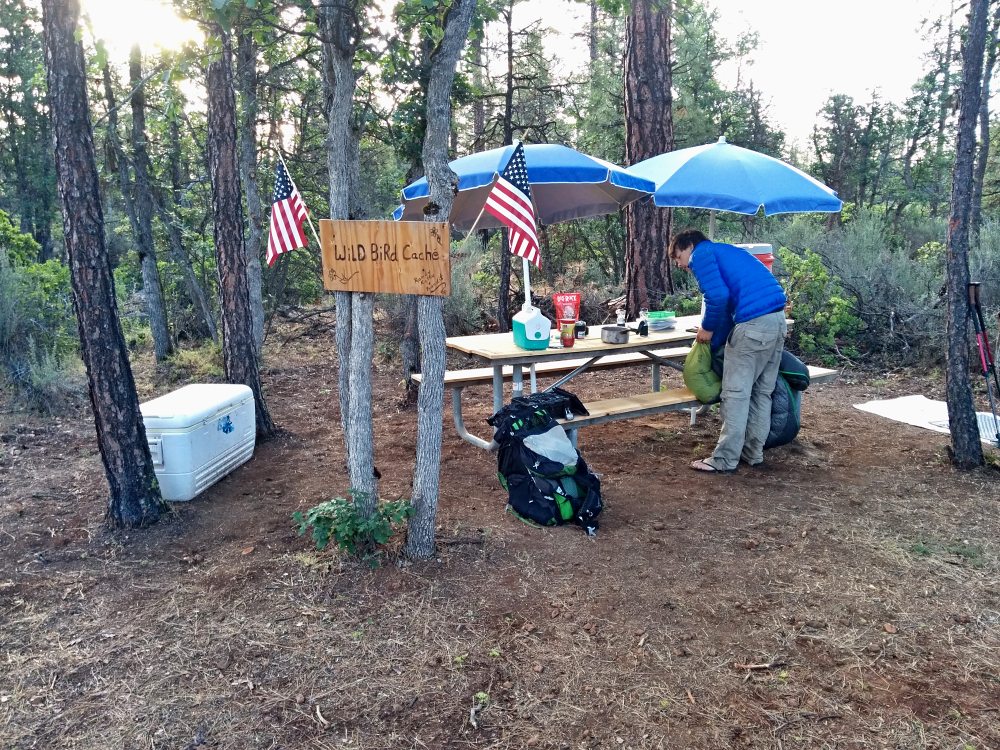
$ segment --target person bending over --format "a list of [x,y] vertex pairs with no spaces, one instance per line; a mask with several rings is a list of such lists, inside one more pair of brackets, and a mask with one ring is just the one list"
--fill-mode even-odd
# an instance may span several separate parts
[[775,387],[787,327],[785,316],[786,297],[780,285],[765,265],[746,250],[727,244],[711,242],[700,230],[685,230],[675,235],[670,246],[670,256],[678,266],[693,273],[705,298],[705,314],[696,335],[696,341],[711,344],[713,349],[725,345],[721,398],[722,430],[712,456],[691,462],[692,469],[709,472],[735,470],[741,459],[752,467],[763,463],[763,447],[770,429],[771,395]]

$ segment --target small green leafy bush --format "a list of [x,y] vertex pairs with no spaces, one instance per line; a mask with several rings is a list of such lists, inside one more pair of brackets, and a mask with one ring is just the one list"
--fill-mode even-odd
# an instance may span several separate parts
[[361,517],[354,502],[342,497],[336,497],[301,512],[294,512],[292,517],[300,537],[312,528],[312,537],[318,550],[323,550],[332,540],[341,549],[352,555],[367,557],[372,553],[374,546],[383,544],[389,540],[398,526],[412,514],[412,503],[404,499],[379,503],[369,519]]
[[15,404],[28,409],[49,414],[61,412],[74,404],[84,392],[77,359],[78,339],[75,316],[73,312],[69,268],[55,259],[40,264],[31,260],[38,247],[29,236],[18,234],[0,211],[0,388],[9,389]]
[[800,255],[781,247],[777,254],[786,272],[785,287],[791,307],[791,317],[796,321],[792,333],[792,340],[801,354],[829,358],[833,355],[857,356],[856,349],[851,344],[841,345],[841,340],[850,341],[860,329],[862,323],[853,313],[852,305],[844,293],[837,278],[826,268],[820,255],[807,249]]

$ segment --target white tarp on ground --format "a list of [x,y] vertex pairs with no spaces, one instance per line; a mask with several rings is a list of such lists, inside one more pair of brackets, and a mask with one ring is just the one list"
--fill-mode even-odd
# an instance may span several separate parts
[[[885,400],[877,400],[854,405],[857,409],[878,415],[893,420],[945,434],[949,434],[947,404],[943,401],[932,400],[920,395],[914,395]],[[997,444],[996,435],[997,431],[993,415],[989,412],[977,412],[977,416],[981,438],[983,442],[993,445]]]

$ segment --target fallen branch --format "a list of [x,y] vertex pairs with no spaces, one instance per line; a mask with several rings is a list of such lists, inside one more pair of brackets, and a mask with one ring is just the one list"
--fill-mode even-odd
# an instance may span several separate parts
[[764,670],[787,666],[787,663],[782,661],[771,661],[773,662],[754,664],[734,664],[733,667],[737,669],[756,670]]

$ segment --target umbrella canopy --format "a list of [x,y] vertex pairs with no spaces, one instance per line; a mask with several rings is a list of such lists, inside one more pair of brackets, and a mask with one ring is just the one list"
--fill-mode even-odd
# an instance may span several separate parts
[[630,174],[651,180],[655,183],[654,201],[656,206],[710,209],[753,215],[762,208],[765,215],[799,212],[839,212],[843,204],[833,190],[791,165],[767,155],[729,144],[721,137],[718,142],[662,154],[635,164],[627,170]]
[[[557,144],[537,144],[523,146],[536,217],[544,225],[573,219],[612,213],[631,202],[652,193],[655,186],[650,180],[634,175],[610,163]],[[458,188],[449,221],[456,229],[469,230],[479,217],[478,229],[502,227],[498,220],[482,210],[495,178],[506,165],[514,149],[513,144],[456,159],[449,164],[459,178]],[[403,204],[392,215],[397,220],[421,220],[428,197],[428,185],[424,177],[403,189]]]

